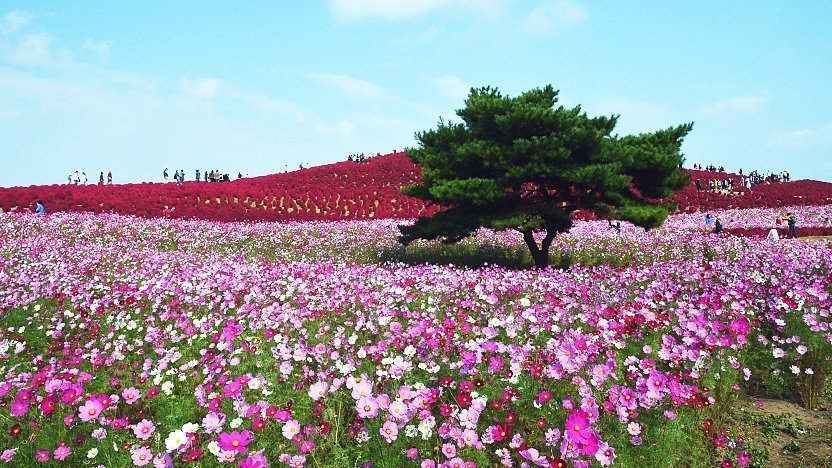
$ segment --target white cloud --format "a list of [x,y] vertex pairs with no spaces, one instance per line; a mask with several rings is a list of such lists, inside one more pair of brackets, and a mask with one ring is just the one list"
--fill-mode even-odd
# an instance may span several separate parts
[[742,95],[725,98],[699,107],[699,112],[707,116],[719,116],[740,113],[748,113],[757,111],[764,107],[770,100],[770,96],[767,92],[759,95]]
[[48,65],[52,60],[52,54],[50,50],[50,46],[53,41],[52,35],[46,33],[30,34],[20,42],[6,57],[11,61],[28,65]]
[[192,97],[205,98],[211,98],[217,95],[222,88],[224,83],[223,80],[216,78],[204,78],[194,81],[193,81],[186,77],[185,77],[180,80],[180,88],[184,94]]
[[4,16],[0,24],[0,34],[15,34],[23,27],[31,22],[31,15],[25,12],[19,11],[12,11]]
[[341,21],[352,21],[373,18],[379,18],[389,20],[401,20],[425,16],[437,10],[446,10],[459,11],[467,13],[473,12],[481,15],[493,17],[503,10],[505,0],[328,0],[330,10],[335,19]]
[[449,75],[445,75],[433,80],[433,84],[437,89],[440,95],[458,103],[460,103],[466,99],[470,90],[470,85],[463,80],[455,76]]
[[829,123],[824,126],[812,128],[804,128],[799,130],[781,133],[769,142],[769,145],[776,148],[789,149],[798,149],[816,147],[832,146],[832,123]]
[[110,54],[112,45],[111,42],[96,41],[92,38],[87,38],[82,45],[82,49],[89,50],[95,53],[99,58],[104,59],[108,58]]
[[387,89],[379,85],[345,75],[326,73],[310,73],[306,75],[311,79],[318,82],[338,89],[351,98],[373,101],[387,101],[394,100],[395,96]]
[[566,28],[580,23],[586,20],[588,16],[587,10],[580,4],[571,0],[557,0],[551,2],[545,3],[538,6],[531,10],[521,23],[521,29],[528,33],[548,33]]

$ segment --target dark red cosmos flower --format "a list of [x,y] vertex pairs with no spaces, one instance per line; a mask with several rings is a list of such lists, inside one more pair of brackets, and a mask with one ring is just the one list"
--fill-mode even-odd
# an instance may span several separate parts
[[567,468],[567,464],[565,460],[556,457],[552,460],[550,464],[550,468]]
[[203,454],[203,450],[193,449],[186,455],[181,459],[186,462],[190,462],[195,461],[201,458]]
[[470,394],[471,393],[463,392],[458,395],[457,394],[456,400],[460,407],[464,408],[468,408],[473,400]]
[[494,440],[498,442],[504,440],[510,436],[510,431],[508,425],[499,425],[492,428],[491,433]]

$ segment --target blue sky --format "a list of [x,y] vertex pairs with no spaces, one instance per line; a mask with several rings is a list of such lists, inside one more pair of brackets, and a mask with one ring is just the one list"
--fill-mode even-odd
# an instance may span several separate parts
[[688,121],[696,123],[683,148],[689,162],[724,164],[729,169],[789,170],[794,178],[832,179],[832,1],[733,1],[729,2],[542,0],[309,0],[301,2],[136,1],[98,2],[3,1],[0,10],[0,186],[60,183],[75,169],[96,180],[98,172],[112,169],[116,182],[156,181],[164,168],[185,169],[191,179],[195,168],[258,175],[296,168],[299,163],[320,164],[344,160],[349,153],[387,152],[414,145],[413,132],[434,127],[439,117],[453,118],[471,86],[492,85],[511,95],[550,83],[560,90],[563,105],[581,105],[589,114],[620,114],[619,134],[649,131]]

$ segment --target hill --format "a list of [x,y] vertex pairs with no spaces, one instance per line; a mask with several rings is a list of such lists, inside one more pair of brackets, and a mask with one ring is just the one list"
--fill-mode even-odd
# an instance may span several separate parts
[[[391,218],[406,219],[435,212],[436,208],[427,206],[420,200],[402,195],[399,188],[420,181],[422,169],[401,152],[368,159],[361,163],[347,161],[290,172],[217,183],[189,182],[179,185],[172,183],[151,183],[90,186],[59,185],[0,188],[0,208],[4,211],[34,211],[35,200],[41,199],[49,211],[72,211],[113,212],[144,217],[162,216],[165,205],[174,208],[171,217],[224,221],[259,220],[269,221]],[[670,201],[678,204],[680,211],[692,212],[719,209],[832,204],[832,184],[810,180],[758,184],[749,189],[740,186],[741,175],[702,171],[689,171],[692,183],[674,195]],[[709,190],[707,182],[715,179],[734,180],[734,188],[730,190]],[[705,189],[699,191],[694,184],[696,178],[703,182]]]
[[399,194],[401,187],[421,180],[421,170],[403,153],[395,153],[367,159],[362,163],[347,161],[284,173],[213,183],[188,181],[180,185],[173,183],[152,183],[84,186],[60,185],[0,188],[0,208],[4,211],[33,211],[36,199],[42,200],[49,212],[70,211],[114,212],[145,217],[162,216],[165,205],[174,208],[171,217],[194,218],[222,221],[258,220],[318,220],[384,218],[411,218],[433,212],[436,208],[428,208],[422,201]]

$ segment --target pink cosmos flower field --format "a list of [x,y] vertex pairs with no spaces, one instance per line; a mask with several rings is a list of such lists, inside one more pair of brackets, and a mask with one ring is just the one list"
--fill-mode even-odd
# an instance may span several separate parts
[[[739,397],[776,388],[806,399],[831,370],[832,250],[829,240],[783,240],[713,235],[689,215],[672,216],[663,228],[648,232],[627,224],[617,231],[604,222],[580,222],[556,240],[553,249],[573,259],[569,269],[517,270],[491,265],[478,268],[386,261],[382,253],[396,250],[396,221],[245,223],[153,219],[107,214],[4,214],[0,215],[0,460],[16,466],[378,466],[765,466],[753,447],[754,434],[737,433],[726,416]],[[483,230],[460,246],[483,245],[522,249],[522,238]],[[767,225],[781,210],[726,213],[743,226]],[[806,226],[826,222],[829,206],[795,207]]]

